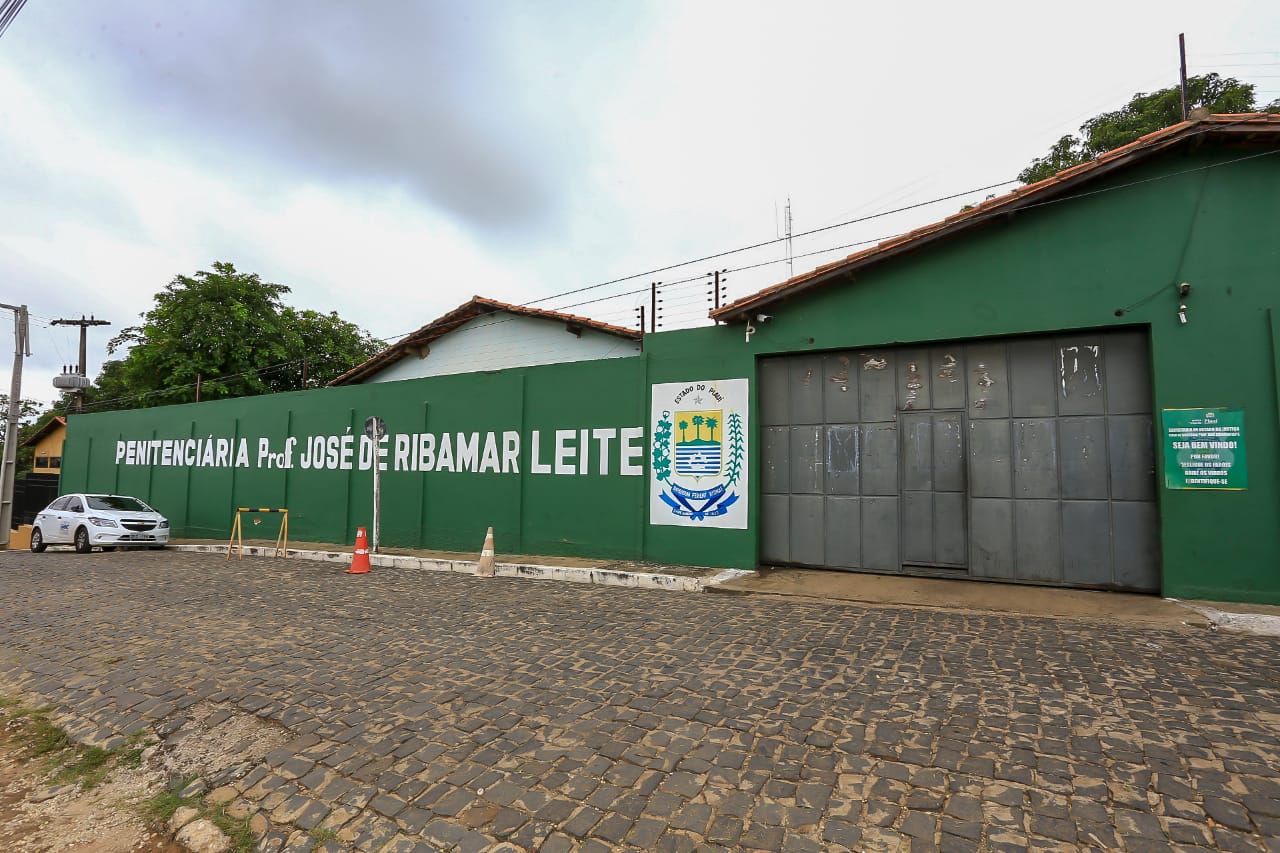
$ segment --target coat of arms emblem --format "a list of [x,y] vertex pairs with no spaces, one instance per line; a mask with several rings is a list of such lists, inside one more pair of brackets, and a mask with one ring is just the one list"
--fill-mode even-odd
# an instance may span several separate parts
[[653,386],[655,426],[653,436],[653,473],[651,517],[652,523],[725,527],[746,527],[745,487],[747,380],[723,380],[703,383],[674,383]]

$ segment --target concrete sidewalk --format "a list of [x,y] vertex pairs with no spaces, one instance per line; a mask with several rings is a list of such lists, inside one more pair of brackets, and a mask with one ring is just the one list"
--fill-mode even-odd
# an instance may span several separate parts
[[1084,619],[1114,620],[1168,627],[1181,625],[1280,636],[1280,606],[1179,600],[1150,595],[944,578],[925,578],[823,570],[774,568],[764,569],[720,582],[707,591],[779,595],[826,601],[844,601],[875,605],[902,605],[964,611]]
[[[750,571],[563,556],[507,555],[498,552],[497,576],[688,592],[768,595],[853,604],[922,607],[971,612],[1099,620],[1168,627],[1188,626],[1280,637],[1280,606],[1169,599],[1151,595],[945,578],[925,578],[831,570],[771,568]],[[478,553],[419,549],[387,548],[370,557],[374,568],[413,568],[474,574]],[[345,564],[351,562],[351,551],[330,543],[291,542],[287,557]],[[176,550],[226,554],[226,543],[198,540],[174,540]],[[270,557],[275,551],[271,540],[245,540],[244,555],[255,558]]]

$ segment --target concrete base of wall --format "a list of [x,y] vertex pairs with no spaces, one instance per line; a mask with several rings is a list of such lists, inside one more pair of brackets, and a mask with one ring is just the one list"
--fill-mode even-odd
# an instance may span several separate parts
[[[708,569],[700,573],[685,574],[637,571],[614,568],[565,566],[524,563],[496,563],[495,576],[501,577],[583,583],[644,589],[656,589],[684,592],[700,592],[726,581],[753,574],[749,571],[730,569]],[[476,560],[455,560],[399,555],[370,554],[370,564],[374,568],[452,572],[475,575],[477,564]],[[348,565],[352,558],[351,553],[304,549],[288,549],[285,553],[286,558]],[[173,550],[204,553],[227,554],[227,546],[215,544],[185,544],[169,546]],[[243,549],[243,556],[272,558],[277,550],[270,546],[246,545]]]

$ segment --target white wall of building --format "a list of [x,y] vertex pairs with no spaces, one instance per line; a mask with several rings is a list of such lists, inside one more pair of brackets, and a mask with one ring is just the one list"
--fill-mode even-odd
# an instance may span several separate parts
[[383,382],[515,367],[634,356],[640,354],[639,342],[585,328],[577,335],[568,332],[564,322],[501,313],[474,319],[430,343],[428,356],[420,358],[412,351],[387,368],[362,381]]

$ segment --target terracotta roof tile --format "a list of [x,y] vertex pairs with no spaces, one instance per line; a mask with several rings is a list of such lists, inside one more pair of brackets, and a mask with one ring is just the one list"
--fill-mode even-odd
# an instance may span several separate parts
[[35,445],[37,443],[60,427],[65,427],[67,423],[67,419],[62,416],[55,416],[26,440],[20,444],[20,447],[26,447]]
[[642,334],[637,330],[616,326],[576,315],[507,303],[477,295],[462,305],[405,336],[399,341],[332,380],[330,386],[354,384],[405,357],[409,352],[449,333],[473,319],[499,312],[560,322],[632,340],[639,340]]
[[997,198],[984,200],[968,210],[957,212],[939,221],[890,238],[875,245],[758,291],[710,312],[712,319],[726,321],[816,286],[830,272],[852,268],[869,263],[897,249],[908,248],[926,238],[943,236],[973,226],[994,210],[1005,208],[1015,209],[1056,189],[1083,181],[1106,166],[1152,153],[1187,137],[1206,132],[1223,133],[1235,130],[1280,133],[1280,115],[1260,113],[1214,115],[1200,120],[1186,121],[1149,133],[1130,143],[1099,155],[1091,161],[1073,166],[1035,183],[1019,187]]

